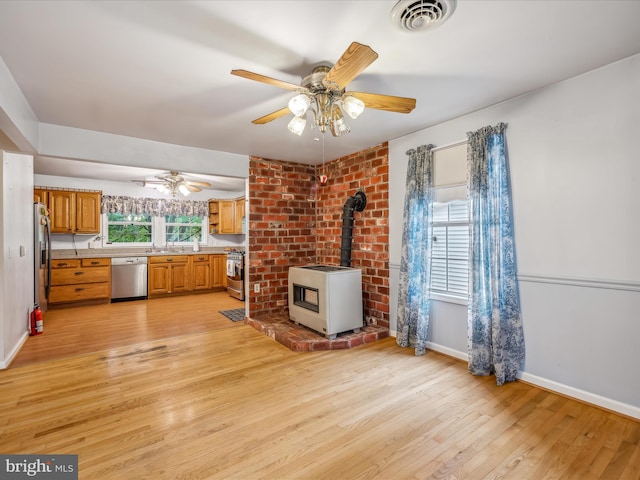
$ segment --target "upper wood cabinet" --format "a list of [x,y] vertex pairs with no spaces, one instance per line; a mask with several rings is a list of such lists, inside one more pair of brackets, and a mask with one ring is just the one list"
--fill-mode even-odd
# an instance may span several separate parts
[[245,197],[229,200],[209,200],[209,234],[240,234],[244,233],[243,228],[243,221],[245,214]]
[[48,201],[47,191],[42,189],[36,189],[38,188],[34,189],[34,203],[37,202],[42,203],[47,205]]
[[219,226],[218,233],[223,234],[231,234],[235,233],[235,201],[231,200],[225,200],[219,202]]
[[101,194],[98,192],[76,192],[76,198],[75,202],[76,206],[76,215],[75,232],[87,234],[100,233],[100,212]]
[[209,234],[217,234],[219,225],[219,202],[216,200],[209,200],[208,205],[209,203]]
[[50,211],[51,233],[74,233],[76,212],[75,205],[75,192],[67,191],[55,191],[51,190],[48,195],[48,206]]
[[51,226],[51,233],[100,234],[100,206],[101,192],[88,192],[64,190],[34,190],[34,200],[37,195],[43,195],[50,212]]
[[235,201],[235,224],[234,233],[239,234],[245,233],[243,230],[243,225],[245,214],[245,198],[240,198]]

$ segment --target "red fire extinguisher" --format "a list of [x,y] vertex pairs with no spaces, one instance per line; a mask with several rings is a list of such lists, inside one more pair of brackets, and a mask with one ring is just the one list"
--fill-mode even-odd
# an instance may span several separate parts
[[41,310],[37,304],[31,313],[30,322],[30,336],[38,335],[43,333],[43,314]]

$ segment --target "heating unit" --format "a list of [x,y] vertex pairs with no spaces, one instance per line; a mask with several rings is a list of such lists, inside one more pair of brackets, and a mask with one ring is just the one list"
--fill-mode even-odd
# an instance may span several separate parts
[[361,269],[340,266],[320,265],[310,265],[289,268],[288,283],[288,298],[289,316],[292,321],[310,328],[324,335],[330,339],[334,339],[337,334],[351,330],[358,332],[363,325],[362,292]]

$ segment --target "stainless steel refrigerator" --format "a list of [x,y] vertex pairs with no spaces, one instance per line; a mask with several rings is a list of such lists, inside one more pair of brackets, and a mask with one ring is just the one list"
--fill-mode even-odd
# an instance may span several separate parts
[[50,224],[47,207],[41,203],[34,203],[34,255],[35,259],[34,264],[34,305],[38,305],[43,312],[47,310],[47,304],[49,296],[51,272],[51,243]]

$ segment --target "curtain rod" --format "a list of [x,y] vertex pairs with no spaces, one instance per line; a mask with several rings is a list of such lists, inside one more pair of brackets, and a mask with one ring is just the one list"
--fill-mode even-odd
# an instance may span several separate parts
[[464,144],[468,143],[468,139],[464,139],[459,141],[441,146],[433,147],[432,152],[443,150],[455,147]]

